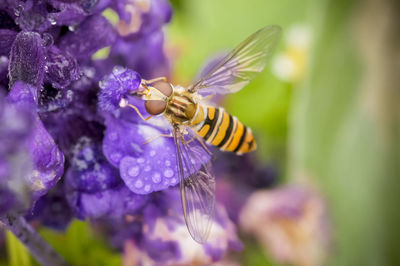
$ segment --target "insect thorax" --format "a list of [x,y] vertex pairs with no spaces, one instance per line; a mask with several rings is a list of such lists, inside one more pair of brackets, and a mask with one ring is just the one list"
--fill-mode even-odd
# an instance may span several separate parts
[[165,112],[165,116],[174,124],[189,124],[193,118],[196,113],[198,105],[195,101],[192,94],[186,91],[174,90],[173,94],[169,98]]

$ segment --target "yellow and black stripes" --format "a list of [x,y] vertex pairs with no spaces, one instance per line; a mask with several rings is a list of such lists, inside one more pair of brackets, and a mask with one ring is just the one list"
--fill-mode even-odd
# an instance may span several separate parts
[[193,120],[193,125],[197,131],[198,134],[208,143],[219,148],[221,150],[234,152],[238,154],[242,154],[254,150],[256,147],[255,141],[250,128],[248,128],[241,123],[236,117],[230,115],[222,108],[198,106],[198,109],[195,117]]

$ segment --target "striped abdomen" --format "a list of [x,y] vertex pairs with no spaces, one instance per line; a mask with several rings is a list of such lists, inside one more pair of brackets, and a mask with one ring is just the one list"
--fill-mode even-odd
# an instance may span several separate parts
[[192,126],[197,132],[207,143],[217,147],[221,150],[234,152],[238,154],[248,153],[256,148],[256,144],[251,129],[242,124],[236,117],[230,115],[222,107],[204,107],[199,105],[196,115],[192,121]]

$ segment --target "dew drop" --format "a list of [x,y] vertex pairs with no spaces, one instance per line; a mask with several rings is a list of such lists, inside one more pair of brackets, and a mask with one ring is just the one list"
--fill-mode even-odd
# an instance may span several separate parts
[[78,25],[72,25],[68,26],[69,31],[75,32],[74,31],[76,30],[77,26]]
[[156,155],[156,152],[153,150],[150,151],[150,156],[153,157]]
[[132,166],[134,167],[130,167],[128,171],[128,174],[133,177],[134,177],[138,176],[140,171],[138,166]]
[[48,21],[49,21],[51,25],[56,25],[57,24],[56,20],[52,17],[48,17]]
[[23,12],[24,8],[22,5],[18,5],[14,10],[15,17],[16,15],[17,17],[20,16],[21,13]]
[[135,182],[135,186],[136,188],[140,188],[143,187],[143,183],[140,179]]
[[148,192],[149,192],[151,187],[149,186],[151,185],[146,185],[144,188],[145,191]]
[[118,75],[124,72],[125,70],[125,68],[121,66],[115,66],[112,71],[114,75],[115,74]]
[[44,47],[48,47],[52,45],[54,42],[52,35],[48,33],[43,33],[42,38],[42,44]]
[[137,161],[139,163],[144,163],[145,162],[144,158],[138,158]]
[[145,165],[144,171],[148,172],[152,169],[151,168],[148,164],[146,167]]
[[174,171],[170,168],[167,168],[164,172],[164,176],[168,178],[170,178],[174,175]]
[[172,178],[174,179],[171,179],[171,183],[176,183],[177,179],[176,181],[176,178]]
[[161,181],[161,176],[159,172],[155,172],[152,177],[152,181],[155,183],[160,183]]
[[120,153],[114,152],[116,153],[112,153],[110,157],[112,161],[117,162],[119,162],[120,158],[121,160],[122,155]]
[[115,141],[118,140],[118,134],[115,132],[114,132],[110,134],[109,137],[111,141]]
[[171,165],[171,161],[170,160],[166,160],[165,163],[166,166],[170,166]]

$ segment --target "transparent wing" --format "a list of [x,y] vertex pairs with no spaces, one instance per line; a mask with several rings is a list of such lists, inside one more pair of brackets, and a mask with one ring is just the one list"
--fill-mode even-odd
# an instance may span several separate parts
[[199,90],[203,92],[216,93],[220,94],[233,93],[238,91],[248,84],[248,82],[256,76],[256,74],[262,71],[268,59],[272,53],[279,39],[281,31],[280,27],[276,26],[268,26],[261,29],[250,36],[231,52],[215,67],[209,71],[197,82],[188,89],[192,92]]
[[177,154],[177,162],[180,179],[180,189],[184,216],[186,224],[190,234],[194,240],[200,243],[206,242],[210,231],[214,215],[215,201],[215,178],[211,170],[211,155],[207,149],[201,144],[199,139],[194,135],[183,135],[180,131],[178,127],[173,130]]

